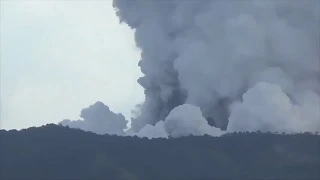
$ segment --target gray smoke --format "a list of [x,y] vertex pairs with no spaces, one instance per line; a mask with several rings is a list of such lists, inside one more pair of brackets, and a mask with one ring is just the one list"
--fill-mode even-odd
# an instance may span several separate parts
[[125,135],[124,131],[127,127],[128,122],[122,114],[116,114],[111,111],[110,111],[109,107],[105,105],[101,102],[97,102],[94,104],[89,106],[89,107],[82,110],[80,116],[83,120],[76,120],[74,121],[65,119],[58,124],[60,124],[64,126],[68,126],[71,128],[76,128],[81,129],[86,131],[90,131],[99,134],[106,134]]
[[202,113],[199,108],[189,104],[184,104],[173,109],[169,114],[164,121],[159,121],[153,126],[148,124],[143,128],[136,134],[141,137],[156,138],[162,137],[163,138],[167,138],[170,134],[170,136],[175,137],[187,136],[191,134],[194,135],[199,136],[207,134],[213,136],[219,136],[223,134],[223,133],[220,129],[210,126],[205,118],[202,117]]
[[[297,1],[283,0],[254,0],[238,1],[220,0],[216,1],[210,0],[114,0],[113,4],[120,21],[128,24],[135,32],[135,38],[136,44],[142,51],[139,65],[144,76],[138,79],[138,83],[145,89],[145,101],[140,110],[140,115],[132,120],[131,131],[146,136],[155,133],[154,137],[162,137],[168,135],[183,135],[187,133],[198,134],[207,134],[208,128],[199,128],[197,122],[203,123],[204,118],[211,121],[213,125],[223,130],[234,131],[253,131],[257,130],[268,131],[315,131],[320,129],[320,62],[319,58],[320,46],[319,34],[320,30],[320,1],[314,0]],[[200,108],[202,117],[191,117],[187,120],[184,114],[192,116],[190,106],[186,107],[182,104],[187,104]],[[181,117],[177,117],[176,110]]]

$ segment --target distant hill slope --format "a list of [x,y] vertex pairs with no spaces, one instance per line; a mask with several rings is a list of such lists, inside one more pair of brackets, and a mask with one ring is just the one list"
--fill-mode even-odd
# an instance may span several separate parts
[[113,180],[122,179],[134,180],[179,179],[183,180],[194,179],[229,178],[236,179],[320,179],[320,136],[307,133],[291,135],[285,135],[265,133],[235,133],[217,137],[204,136],[200,137],[192,136],[182,138],[156,139],[149,140],[145,138],[100,135],[75,129],[50,124],[45,126],[18,131],[14,130],[8,131],[0,130],[0,180],[13,179],[107,179]]

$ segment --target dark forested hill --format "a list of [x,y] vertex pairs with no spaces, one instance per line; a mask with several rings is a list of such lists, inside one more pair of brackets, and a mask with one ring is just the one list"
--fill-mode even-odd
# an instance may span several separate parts
[[200,137],[192,136],[181,138],[157,139],[148,140],[147,138],[123,137],[104,135],[97,135],[93,133],[50,124],[41,127],[22,130],[0,131],[0,180],[13,179],[107,179],[113,180],[120,179],[145,179],[149,180],[164,179],[210,179],[214,178],[251,179],[320,179],[320,136],[308,133],[289,135],[265,133],[240,133],[228,134],[221,137],[204,136]]

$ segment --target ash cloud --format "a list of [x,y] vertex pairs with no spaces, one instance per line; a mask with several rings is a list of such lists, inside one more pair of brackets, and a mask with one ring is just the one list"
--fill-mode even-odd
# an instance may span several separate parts
[[106,134],[125,135],[124,129],[128,128],[127,127],[128,122],[122,114],[117,114],[111,111],[108,106],[105,105],[101,102],[96,102],[95,104],[91,105],[87,108],[82,109],[80,116],[83,120],[68,120],[66,119],[58,123],[64,126],[68,126],[71,128],[76,128],[81,129],[86,131],[90,131],[99,134]]
[[[114,0],[113,5],[121,22],[128,24],[135,32],[135,38],[136,44],[142,51],[139,65],[144,76],[138,79],[138,83],[145,89],[145,101],[141,107],[139,116],[132,119],[130,132],[144,134],[155,132],[155,136],[164,136],[168,134],[180,136],[189,133],[201,135],[208,131],[208,124],[204,124],[204,119],[213,119],[214,126],[222,130],[235,131],[259,130],[268,131],[315,131],[320,129],[319,123],[320,119],[320,64],[319,60],[320,44],[320,1],[292,1],[288,0],[276,1],[264,0],[254,1],[218,1],[208,0],[194,1],[172,0],[168,1],[146,0]],[[187,113],[195,111],[197,118],[191,118],[193,115]],[[182,112],[191,116],[189,120]],[[178,119],[174,113],[180,114]],[[199,107],[199,111],[193,108]],[[203,124],[200,128],[198,123]]]
[[228,125],[228,131],[249,131],[276,132],[287,132],[310,131],[314,132],[318,130],[320,126],[320,109],[315,109],[320,107],[320,101],[319,96],[312,92],[305,92],[300,96],[299,105],[292,103],[289,97],[283,91],[279,85],[266,83],[257,83],[254,87],[248,90],[243,96],[243,101],[234,103],[231,109],[230,121]]
[[136,134],[141,137],[156,138],[166,138],[169,136],[174,137],[178,137],[187,136],[191,134],[197,136],[201,136],[206,134],[213,136],[219,136],[223,134],[223,133],[220,129],[210,126],[207,121],[202,115],[200,108],[189,104],[184,104],[177,107],[172,110],[169,114],[164,121],[159,121],[153,126],[148,124],[143,128]]

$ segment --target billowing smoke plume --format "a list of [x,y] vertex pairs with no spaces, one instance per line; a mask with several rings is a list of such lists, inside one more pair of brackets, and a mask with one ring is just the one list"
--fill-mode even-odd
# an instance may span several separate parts
[[99,134],[107,134],[124,135],[124,131],[127,127],[128,122],[122,114],[116,114],[111,111],[110,111],[109,107],[105,105],[101,102],[96,102],[96,103],[82,110],[80,116],[84,120],[77,120],[73,121],[69,120],[64,120],[59,123],[64,126],[68,126],[71,128],[76,128],[81,129],[86,131],[90,131]]
[[187,136],[191,134],[198,136],[208,134],[206,135],[219,136],[223,134],[221,130],[217,128],[209,126],[209,125],[206,119],[202,117],[202,113],[199,108],[188,104],[184,104],[173,109],[169,114],[164,121],[159,121],[153,126],[148,124],[143,128],[141,129],[137,135],[143,137],[155,138],[160,137],[166,137],[170,136],[175,137]]
[[[140,110],[141,114],[132,120],[131,131],[147,136],[155,133],[151,136],[160,137],[168,135],[178,136],[190,133],[199,135],[218,131],[210,129],[204,121],[204,117],[212,125],[223,130],[236,131],[258,130],[267,131],[315,131],[320,129],[320,64],[319,60],[320,46],[320,1],[262,0],[235,1],[221,0],[217,1],[211,0],[114,0],[114,6],[117,10],[120,21],[126,23],[135,30],[135,36],[136,44],[142,51],[139,65],[144,76],[137,81],[145,90],[145,101]],[[201,111],[201,118],[200,113],[195,107],[199,107]]]
[[229,119],[230,121],[228,125],[228,131],[260,131],[265,132],[270,131],[287,132],[310,131],[317,131],[320,127],[320,100],[318,95],[311,91],[301,94],[299,101],[299,105],[292,103],[289,97],[284,93],[279,85],[264,83],[257,83],[254,87],[248,90],[243,96],[243,101],[234,103],[231,109],[231,115]]

